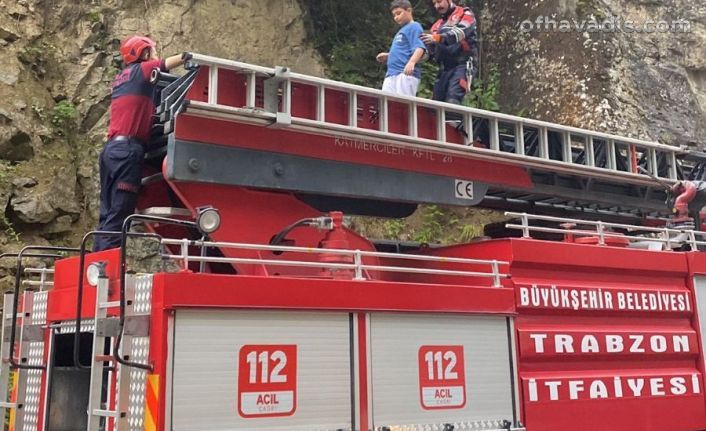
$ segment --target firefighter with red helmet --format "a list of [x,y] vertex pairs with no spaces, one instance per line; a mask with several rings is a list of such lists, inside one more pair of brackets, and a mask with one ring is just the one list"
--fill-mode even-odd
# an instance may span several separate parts
[[[186,53],[162,59],[158,58],[156,50],[156,43],[150,38],[138,34],[124,39],[119,50],[126,66],[116,76],[111,87],[110,119],[108,133],[108,140],[100,155],[100,200],[99,231],[120,231],[125,218],[134,212],[142,176],[145,148],[150,139],[155,111],[155,102],[156,84],[150,83],[150,76],[153,69],[157,68],[165,72],[181,65],[190,58],[190,54]],[[120,238],[111,236],[97,236],[94,246],[94,252],[119,246]]]
[[433,24],[430,34],[421,35],[422,40],[427,47],[430,57],[440,66],[433,92],[433,100],[443,101],[459,105],[470,88],[474,70],[474,61],[477,57],[477,39],[476,30],[477,26],[475,16],[469,8],[456,5],[453,0],[432,0],[435,9],[441,18]]

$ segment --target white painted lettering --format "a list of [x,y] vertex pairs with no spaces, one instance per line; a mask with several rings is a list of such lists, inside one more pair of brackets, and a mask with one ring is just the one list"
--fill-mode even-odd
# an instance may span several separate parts
[[584,382],[581,380],[573,380],[569,381],[569,393],[570,399],[574,400],[578,399],[578,393],[584,391]]
[[529,398],[531,402],[535,402],[538,401],[537,386],[536,379],[529,379],[528,386]]
[[644,387],[644,378],[632,379],[628,378],[627,381],[628,387],[632,390],[633,394],[635,397],[639,397],[641,394],[642,390]]
[[689,337],[686,335],[674,335],[673,340],[674,352],[690,352],[689,341]]
[[606,335],[606,348],[608,353],[618,353],[624,351],[624,345],[622,336],[618,335]]
[[574,353],[573,344],[573,339],[570,335],[558,334],[555,337],[555,353]]
[[545,386],[549,388],[550,394],[550,400],[555,401],[559,399],[558,390],[559,386],[561,386],[562,382],[560,381],[545,381]]
[[608,390],[605,384],[600,380],[594,380],[590,386],[590,390],[589,394],[591,399],[604,398],[608,398]]
[[670,392],[674,395],[683,395],[687,392],[686,383],[686,379],[682,377],[674,377],[670,379]]
[[650,344],[652,351],[658,353],[664,353],[667,349],[667,341],[665,336],[659,335],[655,335],[650,338]]
[[610,292],[604,292],[605,296],[605,308],[609,309],[613,309],[613,300],[612,293]]
[[621,378],[616,376],[615,378],[614,376],[614,390],[616,398],[622,398],[623,396],[622,382]]
[[530,334],[530,338],[534,339],[535,345],[535,352],[538,353],[544,353],[544,341],[547,337],[547,334]]
[[598,341],[595,336],[588,334],[583,337],[581,347],[581,352],[587,353],[591,352],[596,353],[600,351]]
[[651,394],[654,396],[663,396],[665,395],[664,388],[664,379],[661,377],[657,378],[651,378],[650,380],[650,384]]
[[619,310],[620,308],[621,310],[626,308],[625,301],[625,294],[622,292],[617,292],[618,306]]
[[629,337],[633,342],[630,349],[630,352],[635,353],[644,353],[645,349],[641,346],[644,339],[644,335],[630,335]]

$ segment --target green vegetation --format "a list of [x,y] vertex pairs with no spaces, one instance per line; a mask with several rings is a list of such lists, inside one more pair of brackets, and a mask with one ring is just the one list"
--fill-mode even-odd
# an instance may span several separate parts
[[[381,86],[385,72],[385,66],[376,62],[375,57],[379,52],[388,50],[393,36],[398,28],[392,18],[389,8],[389,1],[373,0],[339,1],[321,0],[299,0],[303,9],[307,14],[306,23],[308,38],[321,54],[329,69],[329,76],[334,79],[356,84],[377,87]],[[424,0],[412,0],[415,18],[425,28],[429,28],[435,19],[434,11],[430,9],[430,3]],[[424,77],[432,76],[427,69],[434,66],[425,63]],[[430,88],[423,83],[420,93],[430,93]]]
[[75,129],[78,113],[75,106],[69,100],[62,100],[56,104],[53,110],[51,121],[52,125],[63,135],[67,135]]
[[13,242],[17,243],[21,243],[21,239],[18,232],[14,228],[11,222],[7,218],[3,211],[0,215],[0,228],[6,237],[10,239]]
[[385,231],[384,234],[386,239],[395,239],[399,238],[404,232],[406,227],[404,220],[398,219],[391,219],[383,221]]
[[484,79],[476,79],[471,91],[464,100],[464,104],[470,107],[493,111],[500,111],[500,107],[497,101],[500,90],[500,81],[497,66],[492,66]]
[[102,21],[102,16],[100,12],[98,11],[91,11],[86,14],[86,17],[90,23],[97,23]]
[[17,58],[23,63],[28,66],[37,78],[44,79],[53,72],[58,71],[58,62],[56,59],[57,47],[51,43],[44,41],[35,41],[32,45],[26,46],[17,54]]
[[423,243],[434,243],[439,242],[446,227],[443,222],[446,217],[445,211],[436,205],[429,205],[422,208],[422,226],[415,234],[413,238],[416,241]]

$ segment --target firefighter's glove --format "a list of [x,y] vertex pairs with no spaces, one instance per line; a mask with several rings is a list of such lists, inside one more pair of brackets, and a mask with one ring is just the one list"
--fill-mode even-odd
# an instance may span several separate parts
[[443,37],[439,34],[429,34],[425,33],[421,35],[420,34],[420,38],[425,45],[430,45],[433,43],[440,43]]
[[196,69],[200,66],[199,65],[193,61],[193,54],[190,52],[183,52],[181,56],[181,58],[183,62],[183,67],[187,70],[192,70]]

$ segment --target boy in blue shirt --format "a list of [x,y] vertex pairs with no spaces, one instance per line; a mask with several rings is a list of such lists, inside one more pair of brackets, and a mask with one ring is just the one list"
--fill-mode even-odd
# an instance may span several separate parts
[[389,52],[381,52],[376,57],[377,62],[387,62],[387,73],[382,87],[382,91],[409,96],[415,96],[421,79],[421,69],[418,64],[425,54],[425,46],[420,37],[423,32],[421,25],[413,20],[412,6],[409,0],[393,0],[390,7],[394,21],[401,27],[393,39]]

